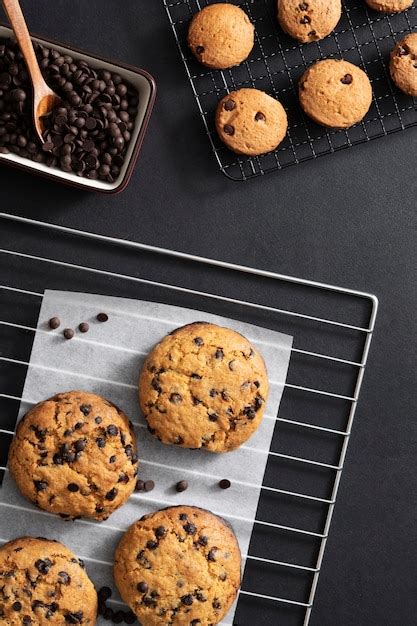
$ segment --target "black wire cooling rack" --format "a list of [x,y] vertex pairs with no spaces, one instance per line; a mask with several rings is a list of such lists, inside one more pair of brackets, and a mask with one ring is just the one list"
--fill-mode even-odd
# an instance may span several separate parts
[[[417,6],[397,15],[384,15],[368,9],[363,0],[343,0],[343,16],[335,31],[323,41],[301,45],[282,31],[276,19],[276,0],[234,0],[246,11],[255,25],[256,36],[254,49],[248,60],[239,66],[226,71],[209,71],[196,61],[187,46],[187,31],[191,16],[213,0],[163,0],[208,136],[221,171],[231,179],[244,180],[258,176],[396,132],[417,124],[416,99],[401,93],[390,80],[388,66],[390,52],[398,40],[417,27]],[[322,58],[343,58],[363,68],[371,80],[374,96],[371,108],[363,122],[347,130],[328,130],[316,124],[304,116],[298,103],[297,86],[299,78],[310,64]],[[251,86],[263,90],[278,98],[287,110],[289,121],[289,131],[286,139],[276,151],[256,158],[239,157],[227,149],[220,141],[215,131],[214,114],[217,103],[226,93],[239,88]]]

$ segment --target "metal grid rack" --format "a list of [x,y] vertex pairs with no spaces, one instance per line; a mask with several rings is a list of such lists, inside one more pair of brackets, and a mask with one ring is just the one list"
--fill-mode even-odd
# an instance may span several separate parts
[[[370,294],[217,261],[12,216],[0,213],[0,403],[2,418],[0,433],[0,464],[3,476],[6,470],[7,450],[14,430],[43,291],[47,288],[76,290],[159,301],[216,313],[290,333],[294,336],[290,368],[276,424],[266,470],[235,621],[238,625],[279,623],[291,626],[309,623],[333,513],[377,315],[378,300]],[[136,270],[124,273],[120,268],[130,265]],[[72,257],[62,257],[65,244]],[[101,258],[102,267],[97,267],[96,259]],[[252,299],[242,297],[246,293],[252,294]]]
[[[382,15],[367,8],[363,0],[343,0],[343,15],[335,31],[322,41],[301,45],[281,30],[276,19],[276,0],[234,0],[246,11],[255,26],[255,46],[248,60],[239,66],[226,71],[209,71],[196,61],[187,46],[187,30],[191,16],[213,0],[163,0],[211,145],[221,171],[233,180],[245,180],[344,149],[416,125],[417,115],[415,99],[400,92],[390,80],[388,65],[390,52],[398,40],[417,27],[417,6],[397,15]],[[322,58],[343,58],[363,68],[371,80],[374,95],[372,107],[363,122],[347,130],[328,130],[316,124],[303,114],[298,102],[297,85],[300,77],[308,66]],[[266,91],[280,100],[288,113],[289,128],[286,140],[274,152],[255,158],[239,157],[227,149],[220,141],[215,130],[214,113],[218,102],[226,93],[242,87],[252,87]]]

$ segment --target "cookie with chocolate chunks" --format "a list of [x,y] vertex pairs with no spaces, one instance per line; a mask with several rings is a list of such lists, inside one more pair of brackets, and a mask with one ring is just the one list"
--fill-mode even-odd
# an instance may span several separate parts
[[262,356],[246,338],[233,330],[204,322],[196,322],[180,328],[168,335],[154,348],[145,361],[140,375],[139,386],[140,406],[147,421],[149,430],[164,443],[195,449],[202,448],[218,453],[230,451],[238,447],[248,439],[260,425],[268,395],[268,381],[266,368]]
[[4,544],[0,549],[0,623],[10,626],[26,626],[48,624],[78,624],[84,626],[92,626],[96,623],[97,609],[97,595],[93,584],[86,573],[84,563],[79,559],[65,546],[59,542],[40,538],[22,537]]
[[396,13],[404,11],[412,6],[414,0],[365,0],[369,7],[377,11],[385,13]]
[[131,424],[125,414],[112,403],[97,395],[81,391],[72,391],[59,394],[34,406],[20,421],[9,451],[9,469],[20,491],[30,500],[40,508],[67,518],[85,517],[104,520],[127,500],[135,488],[137,469],[136,438]]
[[308,43],[320,40],[329,35],[335,28],[341,17],[342,7],[341,0],[278,0],[278,20],[283,30],[294,38],[303,43]]
[[238,543],[232,528],[225,521],[206,510],[189,506],[179,506],[160,510],[145,516],[132,525],[124,535],[116,548],[114,566],[114,579],[122,597],[136,615],[141,626],[156,626],[162,624],[176,624],[180,626],[218,624],[227,613],[236,597],[241,581],[241,556]]
[[400,90],[409,95],[417,97],[417,33],[411,33],[398,42],[391,54],[390,61],[390,72],[392,79]]

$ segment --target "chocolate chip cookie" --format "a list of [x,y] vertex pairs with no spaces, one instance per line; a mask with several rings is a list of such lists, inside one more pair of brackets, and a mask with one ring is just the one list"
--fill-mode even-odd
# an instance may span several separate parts
[[145,361],[140,375],[139,386],[140,405],[151,433],[155,435],[164,443],[195,449],[204,448],[213,452],[226,452],[237,448],[252,435],[261,422],[268,393],[268,384],[266,368],[262,357],[246,338],[233,330],[204,322],[197,322],[180,328],[164,338],[152,351]]
[[409,95],[417,97],[417,33],[411,33],[402,39],[395,47],[391,54],[390,63],[390,71],[392,79],[400,90]]
[[132,426],[123,412],[110,402],[97,395],[81,391],[71,391],[59,394],[34,406],[20,421],[9,451],[9,469],[23,495],[42,509],[70,518],[82,516],[103,520],[126,501],[134,489],[137,466],[136,441]]
[[52,626],[75,624],[90,626],[96,624],[97,608],[97,593],[84,568],[84,563],[79,559],[65,546],[58,542],[41,538],[22,537],[7,543],[0,548],[0,623],[9,626],[39,626],[47,624]]
[[274,150],[282,141],[286,135],[288,123],[286,112],[279,101],[260,90],[248,88],[244,88],[227,95],[219,102],[216,113],[216,128],[220,138],[230,149],[237,153],[252,156],[260,155]]
[[318,123],[330,128],[347,128],[361,121],[368,111],[372,102],[372,90],[370,82],[364,71],[358,67],[344,60],[327,59],[316,63],[309,68],[300,79],[299,88],[300,103],[306,114]]
[[404,11],[412,6],[414,0],[365,0],[368,6],[373,9],[377,11],[388,13],[396,13]]
[[307,43],[323,39],[331,33],[335,28],[341,17],[341,13],[342,9],[341,0],[308,0],[304,1],[296,0],[278,0],[278,20],[282,29],[294,38],[303,43]]
[[239,7],[232,4],[216,3],[207,6],[193,16],[189,27],[188,36],[188,45],[199,62],[212,69],[226,69],[239,64],[245,60],[251,52],[254,44],[254,27],[246,13]]
[[174,624],[180,626],[205,626],[218,624],[228,612],[237,594],[241,579],[241,556],[237,540],[231,527],[222,519],[205,510],[189,506],[179,506],[158,511],[145,516],[131,526],[122,538],[115,552],[114,577],[121,596],[136,615],[142,626],[159,626],[163,624]]

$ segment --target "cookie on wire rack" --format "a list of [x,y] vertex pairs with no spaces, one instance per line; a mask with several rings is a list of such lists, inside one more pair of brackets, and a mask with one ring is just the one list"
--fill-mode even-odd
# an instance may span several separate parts
[[82,391],[73,391],[59,394],[34,406],[20,421],[9,451],[9,470],[22,494],[40,508],[67,518],[88,517],[103,521],[127,500],[135,488],[137,468],[136,440],[132,425],[122,411],[109,401],[95,394]]
[[262,356],[246,338],[233,330],[204,322],[196,322],[182,327],[163,338],[147,357],[140,373],[139,386],[140,405],[149,429],[161,442],[194,449],[204,448],[212,452],[221,453],[236,449],[246,441],[257,429],[261,423],[268,394],[268,381],[266,368]]
[[211,69],[226,69],[240,64],[249,56],[254,45],[254,27],[246,13],[237,5],[222,3],[216,3],[207,6],[194,15],[191,21],[188,32],[188,45],[199,62]]
[[365,0],[367,4],[370,8],[380,12],[389,13],[397,13],[405,11],[413,5],[413,0]]
[[135,614],[142,626],[158,626],[164,624],[177,624],[181,626],[217,625],[228,612],[237,595],[241,580],[241,555],[236,537],[230,525],[222,519],[208,511],[193,506],[176,506],[150,513],[133,524],[123,536],[116,549],[114,561],[114,578],[121,596]]
[[303,43],[309,43],[323,39],[329,35],[336,27],[341,17],[342,9],[341,0],[306,0],[302,2],[299,0],[278,0],[278,20],[282,29],[292,37]]
[[93,626],[96,622],[98,601],[95,589],[85,570],[84,563],[79,559],[64,545],[56,541],[41,538],[27,537],[20,537],[9,542],[0,547],[0,587],[2,592],[0,602],[0,623],[6,626],[32,626],[50,624],[81,624],[85,626]]
[[411,33],[398,42],[391,54],[390,61],[390,73],[394,82],[400,90],[409,95],[417,97],[417,33]]

